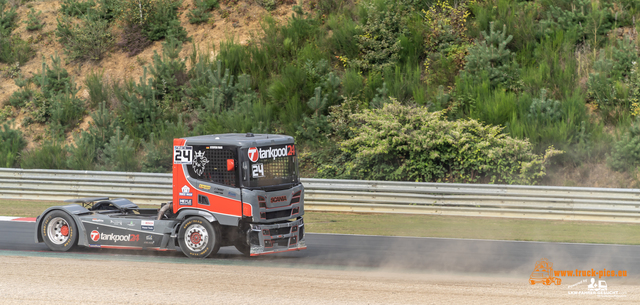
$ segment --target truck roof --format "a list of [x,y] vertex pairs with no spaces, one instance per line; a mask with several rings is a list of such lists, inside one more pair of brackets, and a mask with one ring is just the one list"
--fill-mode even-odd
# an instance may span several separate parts
[[190,137],[185,137],[186,145],[227,145],[244,147],[250,147],[274,145],[289,144],[294,144],[294,138],[287,135],[267,134],[235,133],[228,133],[226,134],[222,134],[206,135]]

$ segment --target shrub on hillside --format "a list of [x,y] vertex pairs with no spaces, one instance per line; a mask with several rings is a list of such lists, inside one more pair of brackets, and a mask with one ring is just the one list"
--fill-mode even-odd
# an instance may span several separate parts
[[473,79],[478,84],[482,83],[483,78],[487,78],[493,88],[500,86],[506,89],[517,89],[520,85],[520,74],[519,66],[515,60],[515,54],[505,47],[511,41],[512,35],[506,36],[506,26],[504,26],[502,31],[494,31],[494,23],[491,23],[489,33],[483,31],[483,39],[478,40],[475,44],[468,49],[468,54],[465,59],[467,63],[461,77]]
[[136,147],[134,141],[127,135],[122,136],[119,127],[115,134],[105,146],[104,151],[104,159],[107,170],[120,171],[136,171],[139,169],[139,165],[135,157]]
[[219,7],[218,0],[194,0],[195,8],[189,11],[187,15],[188,19],[191,24],[197,24],[201,23],[206,22],[212,17],[211,12],[214,9]]
[[622,171],[633,170],[640,166],[640,120],[636,120],[621,137],[620,140],[615,143],[612,149],[611,154],[607,160],[609,166],[616,171]]
[[623,39],[618,40],[617,45],[612,51],[612,55],[614,62],[612,69],[612,76],[618,78],[628,77],[635,63],[637,63],[639,59],[635,44],[628,36]]
[[31,8],[27,16],[28,20],[23,23],[27,23],[26,29],[29,31],[33,31],[42,29],[43,26],[44,28],[44,23],[41,22],[40,16],[42,12],[41,11],[37,11],[37,12],[32,8]]
[[31,150],[24,153],[21,158],[20,167],[27,169],[67,169],[66,162],[67,158],[66,151],[61,143],[54,140],[49,140],[36,147]]
[[25,106],[27,102],[32,101],[33,98],[35,94],[34,90],[31,89],[27,87],[16,90],[12,93],[7,102],[10,105],[19,108]]
[[491,183],[532,184],[546,174],[546,167],[550,157],[561,152],[550,147],[544,155],[537,155],[532,152],[532,147],[529,141],[514,139],[501,133],[502,127],[484,125],[474,120],[460,120],[452,122],[446,119],[443,112],[429,112],[427,108],[406,106],[394,101],[380,109],[366,110],[351,117],[362,124],[354,137],[341,143],[342,156],[336,158],[341,160],[341,164],[321,165],[319,169],[319,176],[329,178],[381,180],[435,181],[458,182],[477,182],[484,178]]
[[10,6],[7,0],[0,0],[0,37],[8,37],[11,33],[17,26],[16,22],[18,17],[15,7],[8,7]]
[[74,145],[69,145],[65,147],[68,156],[66,162],[67,168],[75,170],[90,170],[94,169],[97,156],[97,149],[94,137],[87,132],[83,130],[80,134],[74,133]]
[[562,119],[562,109],[560,101],[554,100],[547,97],[547,92],[545,89],[541,89],[540,98],[533,98],[532,102],[530,106],[528,116],[527,114],[528,119],[539,122],[545,124],[556,122]]
[[12,35],[13,30],[17,27],[18,16],[15,7],[10,7],[10,6],[7,0],[0,0],[0,62],[9,64],[13,64],[17,62],[22,65],[28,61],[33,55],[33,51],[29,43],[23,40],[17,35]]
[[377,7],[375,1],[371,1],[364,5],[366,12],[366,21],[362,28],[363,33],[357,37],[357,44],[360,50],[360,56],[353,60],[353,64],[360,69],[367,71],[371,70],[376,71],[381,71],[386,67],[395,65],[398,61],[401,44],[399,39],[403,32],[403,23],[401,19],[401,9],[391,1],[384,1],[384,7]]
[[8,123],[4,123],[1,127],[0,132],[0,167],[4,167],[8,168],[13,167],[17,165],[20,155],[21,151],[25,148],[27,143],[22,136],[22,132],[20,130],[12,129]]
[[139,25],[147,39],[154,41],[160,40],[171,34],[179,40],[184,42],[188,40],[186,31],[180,24],[177,11],[182,3],[181,0],[159,0],[155,1],[149,0],[140,0],[136,1],[123,1],[119,11],[120,18],[124,23],[126,28],[135,25]]
[[601,108],[607,106],[613,106],[616,102],[616,90],[613,79],[610,77],[613,66],[613,61],[607,58],[602,51],[598,60],[594,64],[594,72],[589,74],[587,85],[587,94],[588,98]]
[[178,58],[180,50],[182,49],[182,42],[170,35],[163,44],[163,52],[161,57],[158,53],[154,51],[153,60],[153,64],[150,69],[150,71],[153,77],[150,82],[159,99],[164,99],[174,101],[178,101],[182,98],[183,87],[188,80],[186,63]]
[[110,31],[109,22],[92,14],[81,17],[81,23],[75,23],[69,18],[64,16],[58,20],[56,35],[60,43],[64,46],[64,50],[70,60],[92,60],[97,61],[101,60],[114,44],[114,39]]
[[74,92],[65,91],[67,92],[57,94],[50,99],[50,120],[52,124],[60,126],[62,131],[68,131],[76,126],[76,125],[83,117],[85,113],[84,101],[76,97]]
[[51,56],[51,65],[46,64],[43,57],[41,73],[34,76],[33,81],[38,85],[39,85],[43,95],[47,98],[49,98],[55,95],[69,90],[75,93],[77,90],[76,86],[67,70],[63,66],[60,57],[56,56]]
[[430,6],[428,10],[423,10],[425,22],[424,23],[428,29],[425,41],[425,51],[428,57],[425,63],[430,81],[441,81],[436,73],[444,69],[428,69],[436,67],[447,67],[453,71],[455,76],[464,66],[464,58],[466,55],[466,51],[472,40],[467,37],[467,19],[470,14],[465,1],[453,6],[444,1],[440,1]]
[[63,0],[61,4],[60,11],[65,15],[73,17],[79,17],[84,15],[88,13],[92,7],[96,6],[96,3],[90,0],[83,1],[73,0]]
[[188,134],[188,127],[183,122],[180,116],[177,123],[173,123],[166,121],[159,127],[157,135],[153,133],[149,136],[149,141],[144,141],[143,145],[145,156],[142,165],[142,171],[147,172],[156,172],[163,173],[170,172],[172,167],[172,147],[173,139],[183,137]]
[[213,89],[211,94],[205,102],[207,111],[204,111],[200,117],[200,123],[196,129],[198,134],[206,134],[232,132],[239,133],[249,132],[258,133],[267,133],[271,131],[271,125],[275,114],[270,106],[264,104],[259,101],[257,93],[251,89],[251,78],[247,75],[240,75],[234,85],[233,77],[228,78],[228,70],[225,77],[229,82],[223,81],[219,83],[219,87]]

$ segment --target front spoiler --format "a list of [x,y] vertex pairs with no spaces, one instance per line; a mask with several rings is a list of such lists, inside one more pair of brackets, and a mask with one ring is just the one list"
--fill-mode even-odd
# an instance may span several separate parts
[[[257,256],[261,255],[286,252],[303,250],[307,248],[304,237],[304,222],[302,216],[296,220],[284,223],[270,224],[251,224],[250,232],[248,238],[248,242],[250,246],[250,256]],[[283,231],[288,231],[288,233],[282,234],[273,234],[274,230]]]

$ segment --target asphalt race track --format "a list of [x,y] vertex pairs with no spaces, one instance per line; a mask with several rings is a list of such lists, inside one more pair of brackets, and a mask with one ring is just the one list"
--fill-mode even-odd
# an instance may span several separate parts
[[[529,275],[538,259],[545,258],[554,263],[555,270],[566,269],[597,270],[605,268],[609,270],[626,270],[631,278],[637,278],[640,273],[640,246],[529,242],[452,239],[319,234],[308,233],[306,239],[308,249],[303,251],[283,253],[250,258],[243,257],[232,247],[222,248],[215,258],[241,263],[249,261],[253,264],[268,266],[283,264],[293,266],[327,268],[365,268],[402,270],[418,272],[438,272]],[[44,243],[37,244],[34,240],[35,222],[0,221],[0,250],[40,252],[50,252]],[[186,260],[180,251],[160,252],[78,248],[72,252],[98,255],[104,259],[116,255],[177,257]]]

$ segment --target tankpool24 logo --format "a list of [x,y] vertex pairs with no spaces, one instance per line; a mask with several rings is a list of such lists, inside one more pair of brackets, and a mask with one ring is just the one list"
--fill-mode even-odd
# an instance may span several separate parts
[[93,230],[90,234],[90,237],[92,241],[97,242],[98,240],[118,242],[135,242],[139,241],[139,234],[128,234],[120,235],[112,233],[101,233],[97,230]]
[[265,149],[254,147],[248,148],[248,156],[251,162],[256,162],[260,159],[275,159],[280,157],[291,156],[295,156],[295,145],[285,145],[287,146],[279,147],[275,148],[271,147]]

